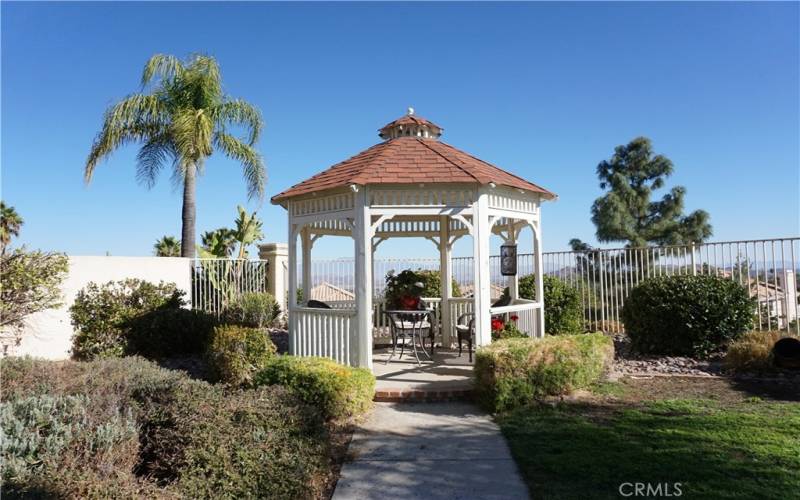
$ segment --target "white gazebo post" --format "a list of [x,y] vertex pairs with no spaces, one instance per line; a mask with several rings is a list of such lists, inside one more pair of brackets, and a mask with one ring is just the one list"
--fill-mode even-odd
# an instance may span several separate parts
[[449,348],[452,343],[451,336],[450,300],[452,297],[452,272],[451,249],[449,230],[449,226],[450,220],[448,216],[441,216],[439,219],[439,242],[440,264],[441,294],[441,300],[440,311],[442,330],[442,344],[445,348]]
[[536,296],[536,301],[539,302],[539,306],[535,313],[536,336],[542,338],[545,334],[545,327],[544,312],[545,302],[544,298],[543,275],[542,245],[541,228],[541,217],[540,210],[536,221],[531,224],[533,230],[534,248]]
[[357,366],[372,369],[372,282],[372,240],[373,234],[371,217],[366,188],[353,185],[352,188],[355,192],[355,216],[353,234],[355,249],[355,289],[356,311],[355,329],[358,333],[355,352],[351,357]]
[[476,346],[487,345],[491,343],[490,280],[489,262],[490,252],[489,246],[490,228],[488,201],[488,196],[484,189],[478,189],[477,197],[473,205],[472,221],[474,250],[473,255],[474,277],[474,305]]
[[311,254],[313,243],[308,227],[304,227],[300,232],[302,256],[302,287],[304,299],[306,301],[311,298],[311,294],[312,282],[311,278],[312,274],[311,263]]
[[[293,312],[297,307],[297,235],[295,230],[295,226],[292,214],[292,206],[290,201],[287,205],[287,210],[289,214],[288,229],[288,282],[289,280],[287,303],[287,313],[290,332],[294,330],[292,323],[295,319],[293,316]],[[288,344],[289,354],[295,355],[299,354],[298,349],[296,336],[289,334]]]

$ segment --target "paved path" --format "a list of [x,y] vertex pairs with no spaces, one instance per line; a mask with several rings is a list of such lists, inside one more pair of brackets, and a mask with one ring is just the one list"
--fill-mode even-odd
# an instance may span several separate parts
[[333,498],[335,500],[368,499],[524,499],[529,497],[527,488],[522,480],[498,427],[489,417],[473,405],[464,403],[377,403],[368,420],[356,431],[349,449],[350,461],[344,464]]

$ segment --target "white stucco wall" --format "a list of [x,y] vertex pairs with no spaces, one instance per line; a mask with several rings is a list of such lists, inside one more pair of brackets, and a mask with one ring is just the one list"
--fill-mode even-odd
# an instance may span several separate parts
[[130,278],[136,278],[157,283],[159,281],[172,282],[185,291],[187,302],[191,296],[191,259],[165,257],[69,256],[69,268],[68,275],[62,286],[63,294],[63,307],[38,313],[28,318],[22,342],[12,353],[18,355],[28,355],[50,359],[65,359],[70,356],[71,340],[73,333],[68,310],[73,303],[76,293],[90,282],[103,283]]

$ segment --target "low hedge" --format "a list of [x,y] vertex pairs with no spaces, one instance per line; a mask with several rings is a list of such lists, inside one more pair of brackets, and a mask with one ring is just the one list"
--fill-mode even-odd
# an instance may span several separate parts
[[264,369],[255,376],[254,385],[267,385],[278,384],[290,388],[301,400],[320,409],[327,418],[331,419],[354,416],[365,412],[371,407],[375,386],[375,377],[369,370],[341,365],[330,359],[314,357],[299,357],[284,355],[273,357]]
[[270,358],[274,356],[277,350],[266,330],[235,325],[223,325],[215,328],[207,350],[206,356],[213,380],[234,384],[242,384],[250,382],[254,374],[265,367]]
[[476,351],[474,371],[476,397],[480,405],[492,412],[506,411],[529,403],[546,396],[559,396],[587,386],[600,378],[613,358],[613,344],[612,339],[599,333],[586,334],[549,336],[537,339],[520,339],[516,338],[501,340],[480,348]]
[[321,497],[331,474],[331,452],[324,420],[319,408],[306,404],[281,386],[245,390],[189,379],[185,374],[164,369],[140,358],[109,359],[90,362],[55,362],[9,357],[2,362],[3,391],[0,406],[2,433],[3,497],[86,498],[309,498]]
[[633,349],[639,353],[663,355],[684,355],[702,357],[724,349],[730,343],[743,335],[752,325],[756,306],[754,298],[750,298],[746,289],[732,279],[714,276],[702,275],[698,276],[667,276],[648,279],[631,290],[622,310],[622,318]]

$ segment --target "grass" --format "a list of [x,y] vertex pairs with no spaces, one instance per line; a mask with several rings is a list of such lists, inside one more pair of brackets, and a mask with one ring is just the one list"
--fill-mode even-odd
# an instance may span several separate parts
[[540,405],[519,409],[497,417],[521,471],[535,498],[619,498],[621,483],[680,484],[683,498],[723,499],[750,498],[786,498],[800,490],[800,406],[795,397],[763,398],[730,386],[724,381],[639,382],[628,380],[622,384],[594,386],[600,394],[548,406]]

